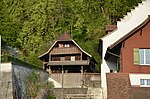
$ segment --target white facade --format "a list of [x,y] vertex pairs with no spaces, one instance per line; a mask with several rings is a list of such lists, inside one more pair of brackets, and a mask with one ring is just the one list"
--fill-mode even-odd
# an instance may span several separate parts
[[150,87],[150,86],[141,86],[140,84],[140,80],[143,79],[150,79],[150,74],[129,74],[130,82],[131,86],[135,86],[146,87]]
[[107,88],[106,77],[106,73],[108,73],[111,71],[109,70],[114,70],[114,72],[116,71],[116,67],[115,60],[111,62],[110,60],[109,62],[104,59],[107,49],[107,48],[113,44],[121,38],[127,34],[142,23],[144,21],[148,18],[148,15],[150,15],[150,0],[146,0],[139,4],[140,5],[131,11],[132,12],[127,13],[127,15],[119,21],[117,23],[117,30],[116,30],[111,33],[107,35],[100,39],[103,41],[102,53],[103,57],[102,55],[101,73],[101,86],[103,90],[103,98],[106,99],[107,99]]

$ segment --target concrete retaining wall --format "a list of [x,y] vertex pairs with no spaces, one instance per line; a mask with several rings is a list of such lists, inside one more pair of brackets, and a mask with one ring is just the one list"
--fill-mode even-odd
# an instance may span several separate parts
[[[2,63],[0,67],[0,90],[1,88],[0,93],[0,99],[28,99],[29,97],[27,95],[27,91],[25,82],[26,80],[27,75],[33,71],[33,69],[23,66],[15,65],[11,63]],[[41,78],[43,82],[46,81],[47,81],[48,77],[48,73],[42,70],[37,69],[40,74]],[[42,95],[38,95],[38,98],[36,99],[41,99],[42,97]]]

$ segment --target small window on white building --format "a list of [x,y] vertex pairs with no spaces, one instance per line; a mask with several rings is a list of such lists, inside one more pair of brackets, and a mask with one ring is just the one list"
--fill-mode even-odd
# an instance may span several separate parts
[[75,56],[71,56],[71,61],[75,61]]
[[140,79],[140,86],[143,87],[150,87],[150,79]]
[[150,86],[150,79],[147,80],[147,85]]
[[145,85],[145,80],[144,79],[140,79],[140,85]]
[[70,47],[70,45],[69,44],[65,44],[64,47]]

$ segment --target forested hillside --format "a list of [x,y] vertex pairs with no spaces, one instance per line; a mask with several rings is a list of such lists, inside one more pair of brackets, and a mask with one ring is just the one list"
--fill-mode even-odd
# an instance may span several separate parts
[[105,25],[110,24],[114,24],[122,17],[126,14],[126,12],[138,5],[141,0],[0,0],[0,33],[2,37],[2,46],[4,50],[6,46],[10,46],[19,50],[18,55],[19,59],[24,59],[28,62],[34,65],[40,66],[41,64],[37,57],[44,52],[48,50],[48,49],[56,38],[61,34],[65,32],[70,33],[73,39],[86,51],[95,57],[95,58],[100,64],[100,58],[97,54],[99,38],[105,35]]

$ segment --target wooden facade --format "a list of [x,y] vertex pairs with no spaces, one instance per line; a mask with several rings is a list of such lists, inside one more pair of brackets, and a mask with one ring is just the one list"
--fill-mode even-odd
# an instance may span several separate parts
[[48,71],[49,71],[50,75],[52,73],[57,73],[61,72],[68,73],[75,73],[90,72],[94,72],[95,70],[95,64],[97,63],[93,57],[89,54],[83,50],[82,49],[75,41],[70,38],[69,34],[65,33],[57,40],[55,42],[47,52],[40,56],[39,57],[43,62],[43,68]]

